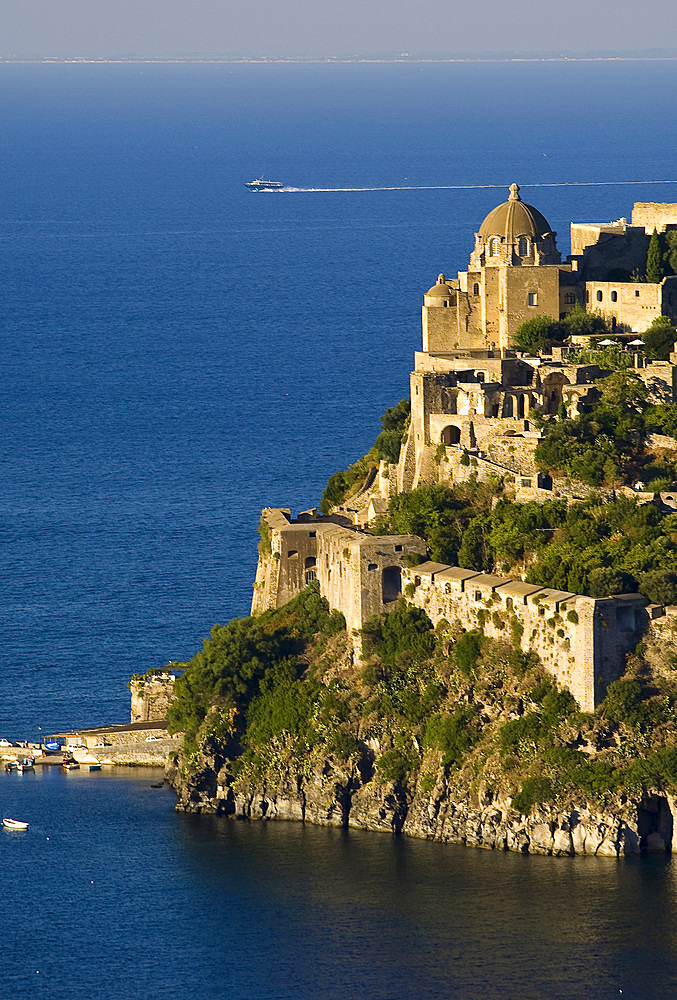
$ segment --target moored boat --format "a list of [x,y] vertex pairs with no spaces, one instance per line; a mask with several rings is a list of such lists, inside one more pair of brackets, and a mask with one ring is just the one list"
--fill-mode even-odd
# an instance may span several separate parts
[[35,763],[33,758],[25,758],[17,762],[17,770],[20,772],[35,772]]
[[101,766],[100,762],[95,764],[89,764],[89,771],[99,771],[101,770]]
[[28,829],[29,824],[26,822],[16,820],[9,818],[3,818],[2,823],[5,828],[11,830],[24,830]]
[[80,768],[80,766],[77,762],[73,761],[63,762],[63,768],[67,771],[71,771],[76,770]]

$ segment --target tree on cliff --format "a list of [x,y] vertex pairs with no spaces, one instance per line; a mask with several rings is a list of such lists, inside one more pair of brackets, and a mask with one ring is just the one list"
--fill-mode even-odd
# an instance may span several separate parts
[[646,269],[645,273],[647,283],[660,283],[665,275],[663,264],[661,245],[659,237],[656,229],[654,226],[647,253]]
[[378,435],[375,444],[378,458],[383,459],[392,464],[396,464],[399,459],[400,450],[402,439],[409,425],[411,406],[409,399],[402,399],[395,407],[387,409],[381,419],[382,432]]

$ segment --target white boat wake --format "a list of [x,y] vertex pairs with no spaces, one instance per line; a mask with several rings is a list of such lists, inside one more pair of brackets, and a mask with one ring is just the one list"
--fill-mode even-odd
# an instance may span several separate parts
[[[296,187],[288,186],[266,193],[341,193],[389,191],[464,190],[487,189],[503,189],[507,184],[496,184],[436,185],[414,185],[322,188],[318,187]],[[612,181],[573,181],[529,183],[522,184],[520,188],[583,187],[650,185],[660,185],[677,184],[677,180],[630,180]]]

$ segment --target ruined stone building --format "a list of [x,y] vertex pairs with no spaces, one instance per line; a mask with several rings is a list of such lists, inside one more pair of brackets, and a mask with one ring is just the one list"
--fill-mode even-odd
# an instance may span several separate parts
[[267,509],[262,512],[266,545],[261,547],[252,603],[252,615],[284,605],[315,579],[331,608],[343,612],[349,634],[359,652],[359,631],[370,616],[389,612],[401,597],[424,610],[435,625],[444,621],[455,631],[479,628],[494,638],[503,638],[539,655],[544,666],[573,693],[583,709],[591,711],[604,696],[607,684],[620,676],[625,654],[636,645],[649,618],[663,610],[645,607],[648,601],[639,594],[595,599],[502,577],[426,561],[426,541],[413,535],[374,536],[308,510],[294,520],[289,509]]

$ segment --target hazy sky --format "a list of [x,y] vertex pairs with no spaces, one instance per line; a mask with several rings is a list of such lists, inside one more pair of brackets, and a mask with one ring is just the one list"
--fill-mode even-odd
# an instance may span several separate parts
[[406,53],[445,56],[473,53],[555,51],[582,52],[676,47],[677,0],[571,0],[557,4],[548,0],[299,0],[0,0],[0,55],[236,55],[305,56]]

